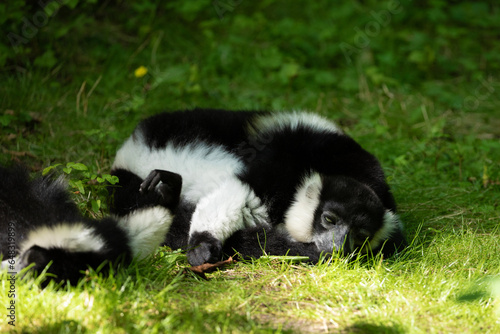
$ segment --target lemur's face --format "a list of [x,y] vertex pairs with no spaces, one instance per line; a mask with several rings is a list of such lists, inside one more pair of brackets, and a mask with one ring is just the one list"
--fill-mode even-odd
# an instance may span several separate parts
[[327,176],[316,173],[312,173],[304,178],[302,183],[297,189],[294,200],[285,216],[285,227],[291,237],[296,241],[306,243],[315,243],[319,251],[329,253],[337,251],[347,255],[356,251],[368,252],[378,250],[391,235],[395,231],[399,229],[399,223],[396,215],[385,209],[381,201],[372,189],[354,179],[343,176]]
[[397,225],[396,217],[385,209],[377,195],[367,186],[353,179],[346,177],[323,176],[320,199],[314,215],[313,232],[313,241],[321,251],[331,252],[335,250],[344,254],[350,254],[356,251],[367,252],[379,248]]

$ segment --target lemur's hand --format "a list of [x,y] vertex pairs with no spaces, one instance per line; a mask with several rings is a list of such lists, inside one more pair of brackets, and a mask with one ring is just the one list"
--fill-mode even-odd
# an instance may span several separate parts
[[139,191],[142,195],[152,192],[156,190],[161,197],[161,202],[164,204],[175,204],[172,202],[178,203],[180,196],[182,185],[182,177],[178,174],[168,171],[155,169],[151,171],[149,175],[145,178],[143,182],[140,184]]

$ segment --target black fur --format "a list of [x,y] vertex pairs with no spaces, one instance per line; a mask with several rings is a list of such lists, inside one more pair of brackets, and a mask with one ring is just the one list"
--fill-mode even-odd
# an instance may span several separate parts
[[237,231],[225,241],[223,249],[223,253],[229,256],[234,256],[246,259],[258,258],[263,255],[290,256],[300,256],[309,258],[303,262],[316,263],[320,260],[321,256],[329,256],[327,252],[322,253],[314,243],[302,243],[291,240],[287,233],[273,228],[258,226]]
[[181,191],[182,183],[182,179],[180,175],[166,171],[156,170],[151,171],[147,178],[143,180],[136,175],[126,170],[115,170],[113,174],[119,178],[119,184],[116,186],[110,186],[109,188],[113,198],[114,203],[112,211],[116,216],[124,216],[135,210],[160,205],[168,209],[173,212],[177,209],[179,202],[179,195]]
[[[222,242],[216,238],[211,235],[208,231],[203,232],[196,232],[191,236],[189,241],[191,245],[197,245],[193,248],[188,250],[189,252],[189,260],[192,265],[200,265],[207,262],[210,263],[214,263],[220,260],[220,258],[222,251]],[[206,257],[208,253],[209,257]]]
[[145,135],[148,147],[155,148],[164,148],[169,142],[179,146],[196,141],[201,141],[224,146],[232,150],[246,140],[246,132],[243,130],[251,118],[255,117],[255,113],[239,113],[223,110],[213,109],[209,110],[199,109],[195,109],[187,112],[167,113],[161,113],[148,118],[144,120],[138,125],[138,129]]

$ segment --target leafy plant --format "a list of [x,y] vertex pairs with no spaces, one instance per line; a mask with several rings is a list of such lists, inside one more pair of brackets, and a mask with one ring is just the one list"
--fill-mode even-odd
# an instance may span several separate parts
[[68,182],[73,194],[77,196],[79,208],[91,216],[102,215],[102,211],[108,211],[107,203],[101,199],[108,197],[107,186],[116,184],[118,181],[118,177],[108,174],[104,174],[100,175],[91,171],[85,164],[70,162],[65,165],[59,164],[55,164],[44,169],[42,174],[44,175],[59,168],[65,174],[69,176],[69,180]]

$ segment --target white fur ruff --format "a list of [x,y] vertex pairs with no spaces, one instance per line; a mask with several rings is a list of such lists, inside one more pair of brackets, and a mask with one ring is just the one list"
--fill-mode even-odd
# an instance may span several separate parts
[[212,192],[228,179],[233,178],[242,170],[243,164],[239,159],[219,146],[209,145],[203,142],[193,143],[182,146],[175,146],[169,142],[166,147],[158,149],[149,149],[140,132],[136,132],[124,144],[117,153],[112,169],[122,168],[130,171],[144,179],[154,169],[161,169],[180,174],[183,179],[183,185],[181,195],[183,199],[191,203],[196,203],[203,197]]
[[285,227],[291,237],[300,242],[311,242],[313,238],[313,230],[314,214],[316,209],[320,202],[320,198],[322,187],[322,181],[321,176],[317,173],[313,173],[305,178],[297,190],[293,202],[285,214]]
[[94,230],[81,223],[72,224],[64,223],[49,227],[44,226],[31,231],[26,239],[20,246],[20,255],[35,245],[46,249],[53,248],[61,248],[69,252],[86,252],[95,251],[97,252],[106,246],[105,241],[98,235],[96,235]]

